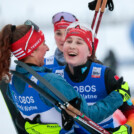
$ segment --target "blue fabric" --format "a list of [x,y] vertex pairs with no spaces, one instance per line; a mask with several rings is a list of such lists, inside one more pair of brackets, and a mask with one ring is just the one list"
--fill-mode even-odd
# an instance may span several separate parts
[[44,66],[48,68],[52,69],[56,67],[63,66],[67,63],[66,62],[63,55],[63,51],[62,53],[58,48],[55,50],[55,54],[52,56],[48,57],[44,59]]
[[[102,100],[104,98],[108,95],[106,90],[105,83],[105,78],[104,80],[106,66],[100,65],[102,64],[92,63],[88,74],[85,80],[81,82],[77,83],[79,82],[76,83],[72,81],[71,80],[68,75],[66,71],[64,73],[64,77],[68,83],[70,83],[74,88],[78,92],[85,98],[87,103],[90,105],[92,105],[92,104],[97,102],[98,101]],[[111,120],[113,121],[112,117],[110,118],[109,119],[109,120],[106,120],[105,123],[101,124],[102,123],[98,124],[103,127],[104,126],[108,126],[109,128],[113,126],[112,124],[111,126],[111,121],[109,124],[110,119]]]
[[52,69],[56,67],[60,66],[55,57],[53,56],[51,56],[44,59],[44,67],[46,67]]
[[[104,99],[105,97],[109,98],[108,102],[110,100],[110,96],[112,98],[111,94],[115,94],[113,92],[108,96],[105,85],[105,80],[104,78],[106,66],[101,65],[96,63],[92,63],[88,74],[85,80],[81,82],[73,82],[69,77],[69,76],[65,70],[65,67],[58,67],[53,69],[53,72],[63,77],[67,82],[73,86],[75,90],[81,94],[86,100],[89,105],[91,105],[101,100],[102,101],[106,99]],[[107,119],[104,123],[100,123],[99,125],[105,128],[112,128],[113,126],[113,119],[111,118],[110,117],[108,121]],[[109,106],[105,106],[106,110],[102,109],[104,110],[104,113],[112,110],[111,107],[112,109],[114,104],[115,106],[115,101],[112,101],[113,105]],[[88,133],[83,130],[85,129],[80,127],[76,129],[75,130],[75,131],[81,133],[83,132]],[[116,102],[118,102],[117,99]],[[113,114],[112,112],[111,115]]]
[[[13,78],[12,84],[10,86],[10,90],[12,97],[13,100],[16,106],[19,110],[20,111],[25,115],[29,116],[35,113],[40,113],[46,111],[47,111],[52,108],[53,107],[51,107],[47,105],[44,106],[44,104],[40,98],[40,96],[38,92],[29,85],[27,84],[25,85],[25,89],[23,93],[21,93],[17,92],[17,91],[14,85],[15,80],[13,76],[12,80]],[[31,78],[31,77],[32,76],[28,77]]]
[[91,104],[96,102],[106,97],[107,96],[107,92],[106,92],[104,76],[105,69],[106,67],[99,64],[93,63],[90,68],[89,72],[85,80],[81,82],[73,82],[69,77],[66,71],[64,71],[64,77],[68,83],[69,83],[73,86],[75,90],[81,94],[86,100],[88,104]]
[[[75,97],[79,97],[82,101],[81,106],[81,112],[82,112],[88,116],[90,118],[97,123],[101,121],[110,115],[119,107],[123,104],[121,95],[117,92],[113,92],[108,96],[104,99],[98,102],[94,105],[92,106],[88,106],[85,100],[77,91],[73,89],[73,87],[69,84],[61,77],[53,73],[45,73],[45,70],[47,70],[43,67],[32,66],[33,69],[37,72],[45,79],[56,88],[69,100],[71,100],[75,98]],[[48,89],[42,84],[39,81],[39,86],[41,87],[48,93],[56,99],[58,100],[58,98]],[[31,75],[24,69],[18,66],[17,65],[16,71],[17,71],[27,76]],[[40,98],[45,104],[44,103],[44,107],[46,103],[47,105],[52,107],[52,105],[47,99],[42,96],[40,96]],[[14,80],[15,86],[16,87],[24,87],[24,85],[20,85],[23,83],[15,83],[15,81]],[[113,103],[116,101],[118,101],[118,103]],[[16,88],[18,91],[20,90]],[[25,93],[25,88],[24,91]]]
[[[113,92],[108,96],[104,99],[98,102],[94,105],[92,106],[88,106],[85,100],[78,92],[74,90],[72,86],[66,82],[63,78],[55,74],[51,73],[45,73],[45,68],[43,67],[32,66],[33,69],[38,72],[43,73],[44,73],[44,76],[42,75],[45,79],[62,93],[69,101],[75,98],[75,97],[79,97],[82,101],[81,106],[81,111],[97,123],[102,121],[104,119],[110,115],[119,107],[123,104],[121,95],[117,92],[115,91]],[[53,93],[43,85],[39,82],[39,85],[47,92],[55,98],[57,99]],[[17,71],[23,74],[28,74],[28,72],[24,69],[20,67],[17,66],[16,71]],[[45,103],[50,104],[49,101],[44,98],[42,99],[45,100]],[[18,82],[17,84],[20,86],[21,86]],[[114,103],[115,101],[119,103]],[[105,112],[105,116],[104,114]]]
[[[81,97],[83,101],[81,105],[81,111],[86,114],[86,115],[97,123],[101,122],[104,119],[109,116],[113,114],[115,110],[121,106],[123,104],[121,95],[115,91],[114,91],[111,93],[103,99],[97,102],[92,106],[88,106],[88,107],[86,106],[83,99],[84,99],[81,95]],[[64,78],[66,74],[64,73],[66,73],[65,70],[65,66],[61,66],[53,69],[53,73],[55,73],[63,77]],[[117,102],[119,103],[114,103]],[[94,114],[97,113],[96,115]],[[105,112],[105,116],[104,114]]]

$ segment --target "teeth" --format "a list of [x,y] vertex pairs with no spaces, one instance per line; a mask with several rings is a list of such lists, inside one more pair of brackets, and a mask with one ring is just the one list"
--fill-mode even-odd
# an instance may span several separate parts
[[76,56],[78,54],[74,53],[69,53],[70,56]]
[[68,53],[71,54],[76,54],[74,53]]

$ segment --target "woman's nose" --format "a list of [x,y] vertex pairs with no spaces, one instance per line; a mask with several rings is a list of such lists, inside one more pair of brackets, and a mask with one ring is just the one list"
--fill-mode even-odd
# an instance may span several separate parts
[[46,51],[49,51],[49,48],[47,44],[45,44],[46,48]]
[[62,35],[61,40],[63,43],[65,39],[65,35]]
[[70,48],[73,48],[71,49],[75,48],[75,44],[73,42],[70,44]]

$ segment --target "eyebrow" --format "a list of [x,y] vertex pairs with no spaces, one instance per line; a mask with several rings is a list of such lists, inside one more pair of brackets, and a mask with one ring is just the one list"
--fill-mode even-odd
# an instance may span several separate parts
[[67,39],[72,39],[72,37],[68,37]]
[[78,40],[84,41],[82,38],[78,37]]
[[60,32],[60,30],[56,30],[55,32]]
[[[78,37],[77,38],[78,40],[83,41],[84,41],[82,38]],[[72,39],[71,35],[69,38],[68,36],[68,39]]]

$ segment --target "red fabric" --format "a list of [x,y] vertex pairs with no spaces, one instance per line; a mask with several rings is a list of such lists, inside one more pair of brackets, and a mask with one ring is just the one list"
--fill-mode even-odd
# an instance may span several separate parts
[[119,80],[119,76],[115,75],[114,78],[117,80]]
[[92,53],[92,35],[91,31],[87,31],[79,28],[71,28],[69,29],[68,30],[68,31],[66,35],[65,40],[69,37],[72,36],[78,36],[82,38],[87,44],[89,48],[91,55]]
[[65,29],[73,22],[68,22],[63,19],[60,19],[62,20],[54,24],[54,31],[61,29]]
[[26,43],[31,33],[32,29],[32,27],[26,34],[25,36],[24,36],[20,39],[12,44],[11,45],[11,50],[16,58],[19,60],[20,60],[26,57],[32,53],[38,46],[42,44],[45,39],[44,34],[43,35],[42,31],[39,31],[37,32],[34,30],[32,35],[28,43],[28,45],[26,51],[25,50]]
[[115,125],[118,125],[116,126],[120,125],[124,125],[127,121],[127,119],[122,112],[118,109],[118,110],[115,111],[113,115],[113,117]]
[[117,125],[123,125],[128,121],[134,121],[134,110],[129,110],[122,113],[120,110],[116,110],[116,112],[114,112],[113,117],[116,124]]
[[116,110],[116,111],[113,115],[115,123],[119,125],[122,125],[126,123],[132,121],[130,122],[134,123],[134,106],[128,106],[126,103],[125,109],[121,111],[120,110]]
[[130,110],[123,112],[123,113],[127,119],[129,116],[129,115],[134,114],[134,110]]
[[95,51],[96,51],[98,44],[99,40],[96,38],[94,38],[94,47]]

